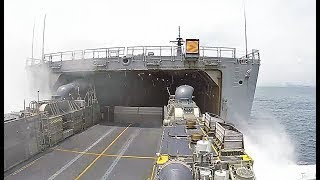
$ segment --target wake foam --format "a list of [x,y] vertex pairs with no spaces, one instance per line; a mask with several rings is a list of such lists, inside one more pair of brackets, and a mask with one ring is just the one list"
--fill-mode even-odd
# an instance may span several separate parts
[[316,165],[298,165],[296,161],[296,156],[294,144],[289,137],[286,132],[283,126],[274,118],[269,115],[263,114],[259,114],[255,121],[250,124],[246,121],[242,121],[236,122],[237,126],[243,132],[244,136],[244,143],[246,152],[254,159],[254,165],[253,167],[257,180],[282,180],[286,179],[295,180],[310,180],[316,178]]

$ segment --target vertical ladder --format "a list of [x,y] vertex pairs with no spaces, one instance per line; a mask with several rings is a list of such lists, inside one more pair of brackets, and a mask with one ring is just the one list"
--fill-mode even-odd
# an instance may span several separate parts
[[234,80],[233,87],[238,87],[239,86],[239,82],[238,82],[240,78],[240,69],[238,61],[235,66],[234,76]]

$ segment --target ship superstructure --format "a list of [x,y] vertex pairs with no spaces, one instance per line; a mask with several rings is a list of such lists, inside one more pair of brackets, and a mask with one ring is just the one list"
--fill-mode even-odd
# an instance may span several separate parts
[[[178,46],[143,46],[102,48],[44,54],[42,59],[27,59],[27,70],[34,79],[34,91],[43,92],[49,89],[53,97],[49,100],[40,100],[34,101],[22,111],[5,115],[5,142],[4,153],[5,177],[15,179],[33,179],[39,177],[43,179],[149,179],[159,178],[177,168],[196,179],[212,179],[216,176],[234,179],[248,178],[254,179],[252,168],[252,159],[244,152],[243,135],[235,126],[237,122],[249,118],[257,80],[260,62],[259,51],[255,50],[245,56],[237,57],[235,48],[219,47],[202,47],[200,39],[183,39],[179,36],[176,42]],[[184,89],[189,92],[184,98]]]

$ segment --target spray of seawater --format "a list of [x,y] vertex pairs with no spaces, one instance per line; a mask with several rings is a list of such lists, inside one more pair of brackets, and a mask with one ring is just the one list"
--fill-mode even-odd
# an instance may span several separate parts
[[282,180],[286,179],[295,180],[304,180],[315,179],[315,165],[297,165],[295,157],[296,157],[294,144],[292,140],[288,135],[285,129],[275,118],[270,115],[261,113],[254,117],[255,121],[249,123],[246,121],[242,121],[236,122],[237,126],[243,132],[244,136],[244,143],[246,151],[254,160],[254,169],[256,176],[257,180]]

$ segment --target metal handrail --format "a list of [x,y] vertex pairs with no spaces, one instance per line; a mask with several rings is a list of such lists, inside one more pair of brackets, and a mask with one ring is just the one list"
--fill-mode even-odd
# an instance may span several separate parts
[[[58,58],[58,61],[71,60],[87,59],[102,58],[119,57],[125,54],[125,47],[112,47],[110,48],[102,48],[90,49],[80,50],[70,51],[58,52],[46,54],[44,56],[45,61],[49,61],[50,62],[54,61],[54,58]],[[69,56],[69,58],[67,59],[62,57]],[[88,57],[87,58],[88,55],[93,55]],[[79,57],[80,55],[80,59]]]
[[[180,55],[178,59],[177,50],[178,46],[131,46],[129,47],[117,47],[103,48],[99,48],[80,50],[69,51],[50,53],[44,55],[44,62],[62,61],[71,60],[81,60],[88,59],[103,58],[107,59],[112,58],[119,58],[122,56],[143,56],[143,61],[146,61],[146,59],[152,59],[156,58],[160,60],[170,60],[172,61],[176,59],[182,60]],[[221,47],[199,46],[199,57],[203,59],[207,57],[215,57],[219,58],[223,57],[228,58],[236,58],[236,48],[225,47]],[[254,50],[246,56],[241,58],[260,59],[259,50]],[[40,59],[31,59],[27,59],[27,64],[37,64],[43,61]]]
[[134,56],[143,56],[143,60],[144,62],[147,58],[158,57],[159,59],[159,61],[166,60],[161,57],[172,57],[168,59],[171,60],[172,60],[175,55],[175,48],[176,50],[177,46],[129,46],[131,47],[127,47],[127,55]]
[[[200,57],[212,57],[214,56],[206,56],[206,53],[204,52],[216,52],[216,56],[215,57],[224,57],[235,58],[236,56],[236,48],[224,47],[213,47],[205,46],[201,46],[200,49]],[[231,53],[231,55],[227,56],[229,55],[222,54],[226,52]]]
[[32,58],[34,59],[31,58],[27,58],[26,63],[27,66],[39,64],[41,63],[42,59]]
[[260,60],[260,55],[259,50],[253,49],[252,52],[246,55],[241,57],[240,59],[249,59],[256,60]]

